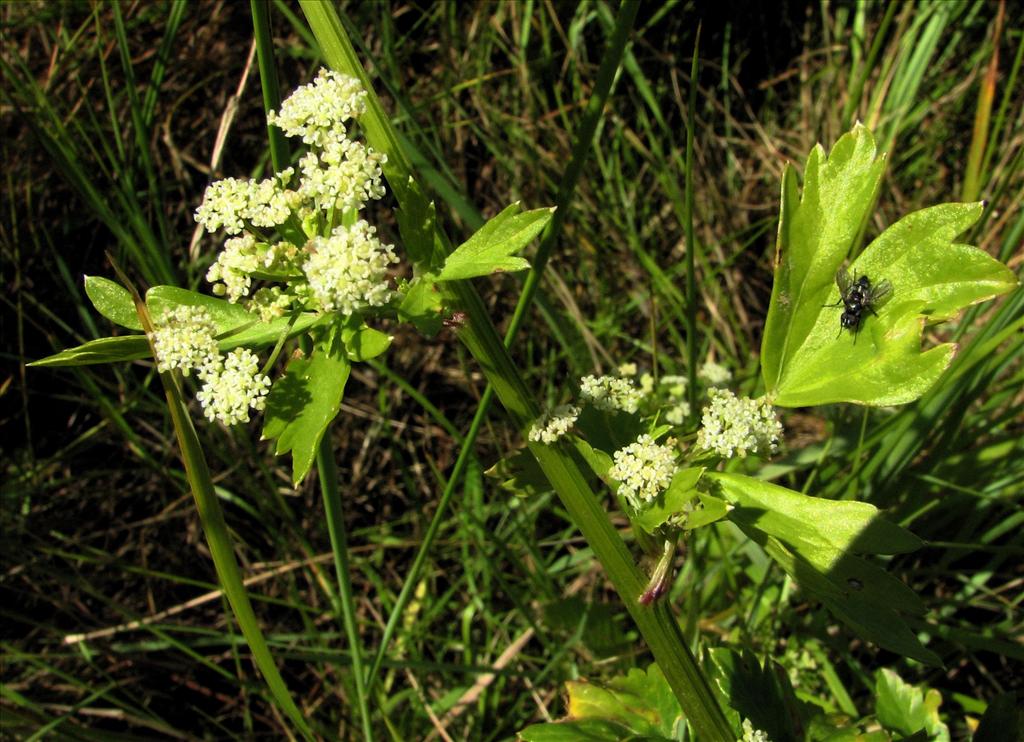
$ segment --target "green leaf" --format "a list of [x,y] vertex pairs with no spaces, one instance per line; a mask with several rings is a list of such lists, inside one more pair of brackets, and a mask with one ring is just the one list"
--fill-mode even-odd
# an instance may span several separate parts
[[887,554],[911,551],[922,544],[913,534],[882,518],[874,505],[849,501],[834,501],[811,497],[762,481],[737,475],[708,472],[704,476],[716,485],[714,492],[734,506],[727,516],[756,542],[805,589],[812,593],[861,636],[890,650],[932,665],[941,665],[939,658],[921,645],[900,614],[923,615],[925,608],[918,595],[893,576],[855,554]]
[[302,334],[320,319],[316,314],[302,313],[289,329],[289,317],[277,318],[270,322],[262,322],[258,315],[248,312],[244,307],[224,300],[172,286],[155,286],[146,293],[146,303],[156,322],[168,310],[181,305],[203,307],[211,314],[218,336],[223,336],[218,345],[222,352],[238,347],[259,347],[272,345],[278,341],[282,333],[287,331],[289,338]]
[[668,488],[634,519],[635,523],[649,533],[654,534],[657,529],[667,522],[683,524],[688,520],[689,509],[686,507],[699,495],[696,486],[704,471],[703,467],[681,469],[676,472]]
[[923,690],[906,683],[895,672],[882,668],[875,675],[876,715],[880,723],[886,728],[907,736],[926,731],[929,742],[949,742],[950,737],[948,727],[940,720],[938,710],[942,701],[941,694],[933,689]]
[[84,283],[86,293],[96,309],[100,314],[116,324],[132,330],[141,331],[143,327],[139,319],[131,293],[119,284],[107,278],[92,276],[84,276]]
[[625,739],[634,742],[641,740],[664,740],[664,737],[638,737],[632,734],[629,728],[618,723],[600,719],[589,719],[578,721],[566,721],[533,725],[520,731],[517,738],[525,742],[620,742]]
[[980,720],[972,742],[1024,742],[1024,706],[1019,701],[1019,695],[1015,692],[1010,692],[997,697],[991,701]]
[[795,171],[788,164],[784,172],[772,294],[762,345],[762,363],[764,378],[769,392],[777,389],[793,354],[798,350],[817,321],[824,300],[834,283],[836,271],[851,249],[868,217],[884,168],[884,158],[877,157],[875,142],[869,130],[858,124],[852,131],[839,139],[828,157],[819,144],[812,150],[805,165],[803,194],[799,191]]
[[293,484],[298,485],[310,470],[320,441],[325,431],[338,412],[351,367],[349,360],[338,352],[328,352],[326,348],[318,346],[310,358],[293,359],[282,376],[274,383],[267,398],[263,439],[276,439],[275,454],[280,455],[291,451],[293,463]]
[[513,255],[526,246],[546,225],[552,216],[554,209],[548,208],[522,212],[519,202],[515,202],[489,221],[471,237],[448,256],[437,279],[444,281],[460,280],[507,271],[517,271],[529,268],[528,260]]
[[499,486],[519,497],[534,499],[540,495],[552,491],[551,485],[531,452],[527,449],[522,449],[517,452],[500,460],[489,469],[485,471],[486,475],[498,480]]
[[95,364],[120,362],[143,359],[151,356],[151,350],[145,335],[131,335],[122,337],[112,337],[89,341],[83,344],[27,364],[28,366],[39,367],[77,366]]
[[393,340],[392,336],[361,323],[357,328],[347,327],[342,331],[342,338],[348,358],[353,361],[360,362],[374,358],[385,352]]
[[583,644],[598,658],[604,658],[628,652],[632,642],[629,636],[615,620],[619,612],[609,604],[588,602],[578,596],[574,596],[546,603],[542,608],[545,626],[555,632],[561,632],[572,635],[579,631]]
[[427,273],[416,277],[407,286],[398,309],[399,320],[410,322],[426,335],[433,336],[442,328],[442,300],[441,295],[436,286],[436,275]]
[[841,296],[834,276],[852,249],[876,190],[884,159],[875,157],[874,142],[866,128],[859,126],[839,140],[828,159],[817,146],[808,159],[802,198],[791,169],[785,172],[773,291],[762,348],[763,378],[776,405],[803,406],[849,401],[874,406],[901,404],[917,399],[939,379],[956,350],[950,343],[921,351],[923,323],[951,318],[964,307],[1007,292],[1018,283],[1012,272],[982,251],[953,241],[980,218],[982,204],[944,204],[912,213],[888,228],[865,249],[848,270],[850,276],[867,276],[875,286],[886,280],[893,286],[889,299],[865,316],[856,335],[840,326]]
[[406,253],[418,270],[430,271],[440,267],[433,264],[436,216],[434,203],[428,201],[410,176],[408,180],[408,197],[401,204],[396,213],[403,245]]
[[796,697],[785,670],[778,664],[768,659],[762,665],[752,653],[746,652],[742,654],[727,648],[715,648],[709,650],[711,680],[719,691],[724,702],[736,712],[732,720],[737,727],[737,733],[742,719],[748,719],[756,730],[764,731],[773,742],[796,742],[803,739],[801,732],[804,717],[808,715]]
[[[566,719],[558,723],[534,725],[520,732],[521,740],[635,740],[668,741],[677,739],[677,733],[683,722],[682,710],[657,664],[652,664],[646,672],[634,667],[626,676],[614,678],[606,684],[572,681],[567,682],[568,712]],[[571,736],[585,733],[591,736]]]

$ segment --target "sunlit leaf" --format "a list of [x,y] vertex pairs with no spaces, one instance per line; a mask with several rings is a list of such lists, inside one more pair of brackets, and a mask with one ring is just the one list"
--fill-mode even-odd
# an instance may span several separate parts
[[668,741],[677,739],[677,734],[683,722],[682,712],[678,702],[660,669],[653,663],[646,671],[634,668],[625,676],[617,677],[605,684],[576,681],[566,683],[568,699],[568,713],[565,720],[552,724],[541,724],[528,727],[520,732],[520,738],[532,742],[571,740],[633,740]]
[[320,345],[310,358],[298,358],[291,360],[284,374],[276,380],[267,397],[263,439],[276,439],[275,454],[280,455],[291,451],[293,463],[293,483],[298,485],[310,470],[320,441],[325,431],[338,412],[351,367],[350,361],[339,352],[329,352]]
[[948,319],[967,306],[1010,291],[1017,283],[1013,272],[977,248],[955,243],[955,239],[979,219],[982,204],[944,204],[912,213],[888,228],[847,268],[852,279],[866,276],[873,287],[887,281],[892,287],[887,299],[862,310],[858,330],[844,329],[839,322],[844,309],[835,275],[853,248],[874,198],[884,159],[876,156],[874,142],[868,129],[859,126],[839,140],[829,157],[817,146],[808,158],[801,195],[792,168],[785,172],[773,291],[762,348],[762,367],[768,392],[778,406],[805,406],[843,401],[876,406],[906,403],[919,397],[935,383],[953,358],[955,347],[949,343],[922,351],[922,328],[926,322]]
[[931,742],[949,742],[950,736],[948,728],[940,719],[938,709],[942,702],[941,694],[933,689],[922,689],[911,685],[902,680],[895,672],[884,668],[876,671],[875,682],[876,715],[879,722],[886,728],[897,732],[904,737],[923,731],[927,733],[927,739]]
[[448,256],[437,279],[444,281],[459,280],[508,271],[517,271],[529,268],[528,261],[513,254],[524,248],[546,225],[553,215],[553,209],[547,208],[522,212],[518,202],[511,205],[489,221],[471,237]]
[[116,324],[132,330],[141,331],[143,327],[139,319],[131,293],[121,285],[107,278],[94,276],[84,276],[84,284],[86,293],[93,305],[99,313]]
[[941,665],[939,658],[923,646],[900,614],[922,615],[926,609],[917,594],[884,570],[857,555],[900,553],[916,549],[922,543],[913,534],[884,519],[873,505],[851,501],[835,501],[807,496],[770,483],[738,475],[710,472],[704,476],[716,484],[715,493],[733,505],[727,517],[756,542],[804,589],[810,592],[862,637],[893,651],[929,664]]

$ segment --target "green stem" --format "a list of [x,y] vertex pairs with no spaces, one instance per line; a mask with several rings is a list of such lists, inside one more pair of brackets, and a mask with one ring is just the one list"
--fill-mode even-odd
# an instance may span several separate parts
[[[533,443],[528,447],[596,555],[633,618],[678,699],[687,718],[701,739],[731,741],[736,738],[711,688],[684,641],[678,625],[664,600],[645,607],[637,602],[647,582],[571,455],[559,448]],[[367,112],[361,122],[371,147],[389,155],[385,175],[400,204],[424,198],[398,140],[332,4],[302,0],[301,5],[329,65],[361,80],[368,94]],[[478,362],[515,425],[522,432],[539,416],[539,409],[513,363],[479,295],[468,281],[440,284],[445,305],[464,311],[468,320],[458,333],[460,339]],[[451,242],[439,227],[435,236],[436,251],[446,254],[451,250]]]
[[357,628],[350,571],[347,538],[338,484],[338,473],[331,446],[330,427],[321,440],[317,451],[316,460],[321,492],[324,504],[340,595],[342,619],[352,659],[352,673],[355,687],[356,703],[359,710],[364,738],[369,742],[373,739],[362,658],[362,648]]
[[[160,376],[185,469],[186,477],[193,495],[221,588],[226,596],[255,662],[278,705],[305,738],[313,740],[313,734],[304,716],[298,708],[277,668],[248,597],[236,558],[228,529],[197,434],[187,411],[182,392],[173,373],[163,372]],[[137,293],[133,291],[137,312],[148,336],[152,337],[152,324],[145,304]],[[115,270],[126,286],[131,285],[115,264]]]
[[[560,234],[592,143],[593,138],[626,46],[638,9],[636,2],[622,3],[612,36],[609,41],[600,66],[592,96],[588,102],[575,141],[570,161],[561,179],[554,215],[545,230],[505,337],[505,347],[510,347],[536,292],[541,277]],[[493,386],[488,384],[478,405],[469,429],[462,442],[460,452],[444,489],[437,508],[391,612],[369,672],[369,687],[374,683],[395,630],[407,604],[413,594],[428,553],[447,514],[448,505],[471,459],[476,438],[488,413],[494,394]]]
[[698,56],[700,29],[698,25],[691,63],[690,84],[687,109],[684,214],[686,241],[686,281],[687,287],[685,313],[688,384],[687,391],[691,420],[696,418],[698,407],[696,375],[697,371],[697,346],[696,342],[697,330],[696,316],[697,306],[696,270],[695,265],[696,241],[693,220],[694,195],[693,190],[693,160],[696,95],[697,88]]
[[[251,7],[257,55],[265,113],[279,109],[281,100],[270,26],[270,9],[269,0],[251,0]],[[268,138],[272,164],[275,172],[280,172],[288,166],[289,156],[289,148],[284,134],[278,127],[268,124]]]

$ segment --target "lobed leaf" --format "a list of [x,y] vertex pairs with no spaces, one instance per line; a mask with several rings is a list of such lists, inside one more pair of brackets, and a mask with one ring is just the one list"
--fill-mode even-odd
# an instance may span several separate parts
[[311,468],[322,436],[338,412],[351,367],[349,359],[341,351],[329,352],[327,348],[319,346],[310,358],[296,358],[289,363],[284,374],[276,380],[267,397],[262,439],[276,439],[275,454],[280,455],[291,451],[293,464],[293,481],[295,485],[302,481]]
[[547,208],[521,212],[521,205],[517,201],[490,220],[465,242],[448,255],[438,277],[442,281],[459,280],[488,275],[499,272],[524,270],[529,268],[528,260],[513,255],[523,248],[541,232],[553,215],[553,209]]
[[567,682],[568,712],[566,719],[555,723],[534,725],[521,731],[518,737],[528,742],[559,742],[563,740],[590,740],[611,742],[626,739],[632,740],[667,741],[676,739],[683,717],[679,704],[657,664],[651,664],[646,672],[636,668],[631,669],[626,676],[616,677],[606,684],[572,681]]
[[893,286],[889,300],[865,312],[858,333],[841,328],[843,307],[835,276],[846,255],[854,248],[877,189],[884,158],[875,156],[875,143],[869,131],[860,125],[839,140],[827,159],[819,145],[809,156],[801,195],[792,169],[785,172],[773,290],[762,347],[763,379],[776,405],[801,406],[840,402],[880,406],[906,403],[918,398],[937,381],[950,362],[956,349],[949,343],[921,351],[924,322],[948,319],[965,307],[1009,291],[1018,283],[1011,271],[979,249],[953,241],[978,220],[982,204],[944,204],[912,213],[888,228],[868,246],[848,270],[852,277],[867,276],[875,287],[884,280]]

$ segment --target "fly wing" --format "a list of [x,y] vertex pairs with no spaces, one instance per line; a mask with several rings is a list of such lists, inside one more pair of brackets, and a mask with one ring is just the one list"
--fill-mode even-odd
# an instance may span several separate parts
[[890,281],[884,279],[872,286],[869,298],[870,304],[876,309],[882,306],[892,295],[893,291],[893,287]]
[[836,281],[840,294],[840,300],[843,301],[847,296],[852,282],[848,270],[848,265],[845,261],[836,272]]

